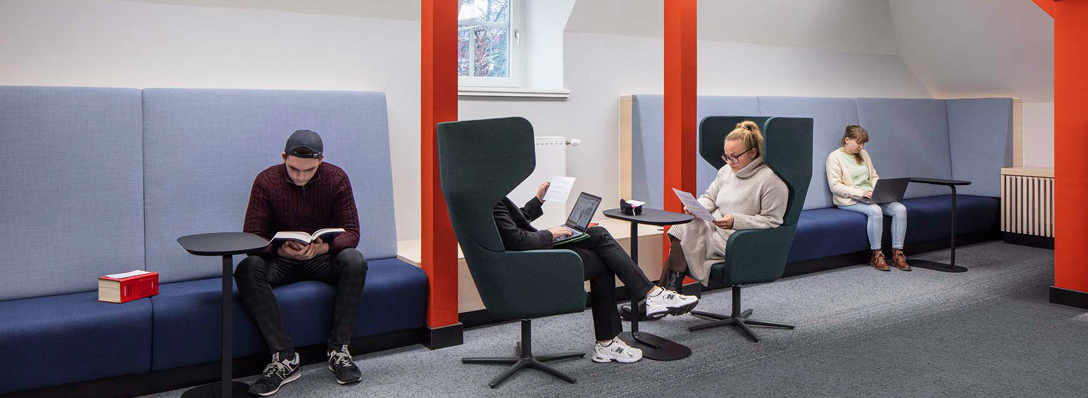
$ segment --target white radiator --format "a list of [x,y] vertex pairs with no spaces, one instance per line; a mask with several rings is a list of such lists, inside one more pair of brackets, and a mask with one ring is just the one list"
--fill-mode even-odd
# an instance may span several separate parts
[[[520,207],[536,194],[539,185],[554,176],[567,176],[566,167],[566,151],[567,143],[565,137],[557,137],[544,136],[535,138],[536,158],[536,167],[533,173],[508,195],[512,201]],[[547,202],[543,205],[544,215],[531,223],[536,229],[544,229],[563,224],[567,216],[567,207],[565,203]],[[567,202],[572,205],[577,198],[579,182],[576,181]]]
[[1045,169],[1017,168],[1006,168],[1002,170],[1001,187],[1001,228],[1003,232],[1051,238],[1054,238],[1054,184],[1053,171]]

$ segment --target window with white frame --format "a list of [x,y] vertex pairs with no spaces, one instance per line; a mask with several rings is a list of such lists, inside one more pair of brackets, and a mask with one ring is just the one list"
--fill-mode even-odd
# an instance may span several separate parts
[[458,18],[458,73],[460,86],[509,87],[518,87],[520,83],[519,55],[521,19],[519,7],[520,0],[460,0]]

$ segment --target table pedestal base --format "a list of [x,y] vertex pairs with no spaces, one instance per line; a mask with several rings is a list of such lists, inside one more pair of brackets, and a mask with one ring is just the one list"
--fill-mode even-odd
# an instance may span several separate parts
[[913,268],[920,268],[943,272],[954,273],[962,273],[967,271],[967,268],[960,266],[952,265],[934,261],[924,260],[909,260],[908,263]]
[[[186,391],[182,394],[182,398],[222,398],[221,386],[221,382],[216,382],[196,387]],[[234,381],[231,384],[231,398],[237,398],[252,397],[248,392],[248,385],[242,382]]]
[[665,361],[679,360],[689,356],[693,353],[690,348],[675,342],[657,336],[646,332],[635,332],[634,336],[632,332],[623,332],[618,337],[632,347],[641,349],[644,357],[652,360]]

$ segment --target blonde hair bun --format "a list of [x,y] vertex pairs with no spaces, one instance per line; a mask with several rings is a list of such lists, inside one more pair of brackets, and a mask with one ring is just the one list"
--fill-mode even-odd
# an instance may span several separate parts
[[742,140],[748,148],[756,148],[756,157],[761,156],[763,151],[763,144],[764,140],[760,128],[754,121],[748,120],[738,123],[735,127],[735,129],[726,136],[725,141],[738,140]]

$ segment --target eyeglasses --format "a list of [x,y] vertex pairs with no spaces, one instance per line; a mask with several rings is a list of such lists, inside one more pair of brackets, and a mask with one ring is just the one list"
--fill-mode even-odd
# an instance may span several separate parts
[[735,163],[739,162],[739,158],[744,155],[750,151],[755,148],[750,148],[736,155],[732,156],[724,155],[724,153],[721,157],[725,162],[730,163]]

